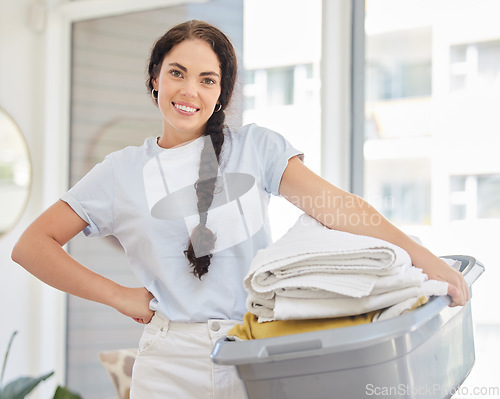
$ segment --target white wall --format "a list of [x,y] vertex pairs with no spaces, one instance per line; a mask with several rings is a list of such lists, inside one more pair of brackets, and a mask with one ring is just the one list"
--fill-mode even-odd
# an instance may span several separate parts
[[46,181],[57,177],[44,173],[44,159],[42,151],[44,140],[44,103],[46,87],[44,83],[45,45],[45,34],[38,33],[28,26],[30,6],[33,2],[29,0],[0,0],[0,106],[9,113],[24,133],[31,156],[33,173],[32,180],[32,189],[26,209],[17,225],[8,233],[0,238],[0,353],[2,357],[12,330],[20,331],[14,342],[5,376],[4,383],[22,374],[38,375],[44,372],[56,369],[56,376],[42,386],[39,393],[54,391],[53,385],[64,378],[60,360],[63,346],[61,326],[63,313],[59,307],[63,302],[59,293],[36,280],[10,259],[11,250],[18,237],[27,226],[47,205],[43,199],[57,198],[57,193],[44,192]]

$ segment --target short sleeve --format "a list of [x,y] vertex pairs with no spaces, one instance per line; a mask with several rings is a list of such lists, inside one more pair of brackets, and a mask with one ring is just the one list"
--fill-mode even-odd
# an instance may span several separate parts
[[103,162],[98,164],[91,170],[67,192],[63,195],[60,199],[67,203],[81,218],[89,224],[83,231],[86,236],[104,236],[112,234],[113,229],[114,205],[114,188],[113,167],[111,158],[108,155]]
[[268,192],[278,196],[279,194],[279,188],[283,174],[288,164],[290,158],[297,156],[303,161],[304,153],[294,147],[291,143],[280,134],[272,130],[255,125],[251,125],[250,129],[252,130],[251,135],[257,149],[257,153],[263,167],[264,173],[265,190]]

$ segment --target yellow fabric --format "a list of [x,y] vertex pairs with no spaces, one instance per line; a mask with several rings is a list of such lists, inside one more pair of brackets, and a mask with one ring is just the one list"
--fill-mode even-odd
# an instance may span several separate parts
[[282,320],[259,323],[257,317],[253,314],[248,312],[244,315],[243,324],[238,324],[228,331],[227,335],[236,337],[243,340],[258,339],[315,331],[365,324],[372,322],[374,316],[380,313],[380,309],[360,315],[321,319]]
[[[244,340],[258,339],[317,331],[371,323],[385,309],[381,309],[358,315],[332,318],[316,319],[288,320],[281,320],[259,323],[257,316],[249,312],[244,315],[243,324],[238,324],[228,331],[227,336],[232,336]],[[402,313],[411,311],[427,303],[429,298],[421,295],[410,308]]]
[[420,296],[408,311],[411,311],[427,303],[429,298],[426,296]]

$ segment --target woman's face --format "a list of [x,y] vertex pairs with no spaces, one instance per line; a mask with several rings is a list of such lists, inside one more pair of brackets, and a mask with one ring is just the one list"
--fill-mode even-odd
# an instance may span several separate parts
[[160,140],[160,145],[169,148],[194,139],[203,135],[208,120],[215,110],[221,91],[221,72],[219,59],[208,43],[199,39],[184,41],[176,45],[165,57],[158,77],[153,80],[153,86],[158,92],[158,105],[163,117],[163,135]]

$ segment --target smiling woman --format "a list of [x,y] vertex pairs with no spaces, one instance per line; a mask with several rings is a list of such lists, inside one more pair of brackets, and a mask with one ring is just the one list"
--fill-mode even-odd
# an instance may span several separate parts
[[0,148],[0,236],[4,234],[13,227],[21,215],[25,207],[30,190],[31,178],[31,171],[30,160],[26,143],[20,130],[14,121],[4,110],[0,109],[0,141],[2,144]]
[[[199,398],[202,392],[213,398],[229,397],[236,399],[247,397],[233,367],[212,364],[210,356],[214,343],[244,318],[247,294],[242,282],[256,254],[272,243],[268,213],[270,195],[282,196],[327,228],[388,241],[408,252],[408,257],[432,279],[443,280],[453,301],[452,306],[465,304],[469,297],[468,288],[461,274],[382,218],[368,203],[336,187],[307,168],[302,162],[303,154],[279,133],[255,124],[233,128],[225,125],[225,115],[236,83],[237,61],[234,48],[227,36],[215,26],[196,20],[188,20],[169,29],[153,46],[148,66],[147,86],[160,110],[163,130],[160,137],[151,136],[140,146],[130,146],[110,154],[75,184],[27,228],[12,251],[12,259],[48,285],[78,297],[110,306],[140,324],[145,324],[132,375],[131,397],[158,399],[168,397]],[[131,267],[140,281],[140,287],[125,285],[87,267],[65,251],[63,246],[81,232],[88,236],[114,236],[122,244]],[[152,214],[153,206],[172,194],[170,213]],[[184,201],[176,201],[187,186],[192,207],[187,214]],[[319,205],[310,206],[307,198],[325,198]],[[338,208],[326,205],[336,198],[340,199]],[[345,215],[345,221],[333,217],[337,214]],[[122,269],[122,262],[109,266]],[[358,221],[347,224],[352,215]],[[359,222],[359,216],[371,222]],[[226,197],[217,196],[225,189]],[[216,206],[225,198],[224,206]]]

